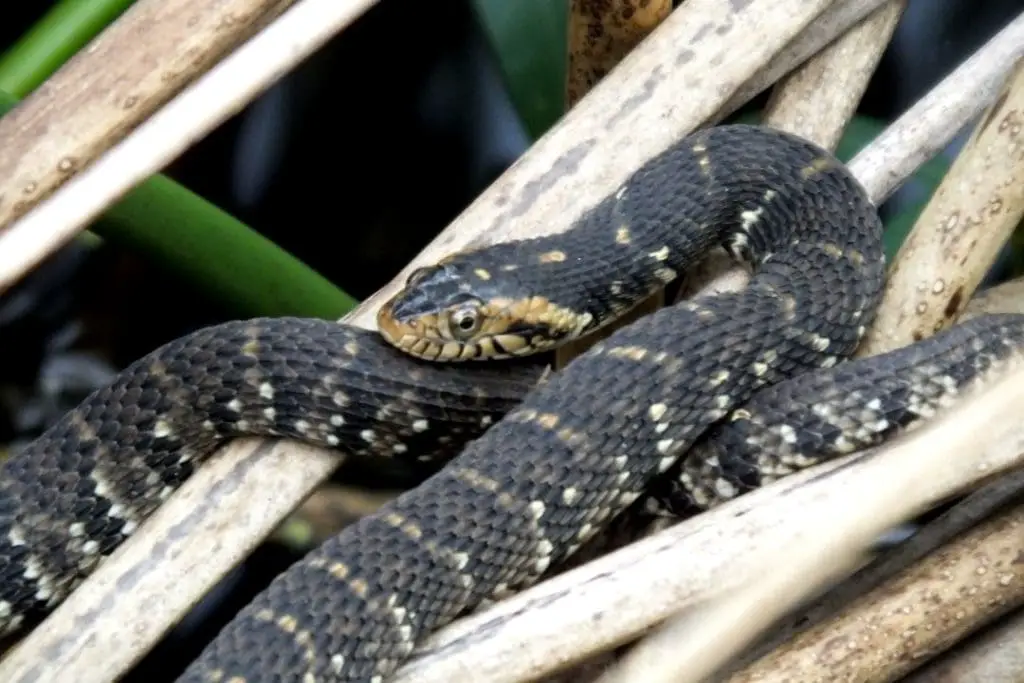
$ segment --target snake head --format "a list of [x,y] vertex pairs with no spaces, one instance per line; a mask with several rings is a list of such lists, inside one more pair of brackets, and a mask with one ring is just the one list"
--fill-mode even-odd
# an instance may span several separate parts
[[581,316],[541,296],[531,295],[514,269],[486,269],[463,254],[456,254],[438,264],[417,269],[410,274],[402,291],[381,307],[377,316],[378,330],[388,342],[405,352],[422,359],[441,361],[489,360],[528,355],[553,348],[578,335],[581,328]]

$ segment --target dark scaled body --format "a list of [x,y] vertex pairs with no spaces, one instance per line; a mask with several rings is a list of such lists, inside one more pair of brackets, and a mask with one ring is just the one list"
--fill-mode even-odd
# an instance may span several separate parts
[[[42,616],[167,497],[218,444],[242,434],[292,438],[367,456],[443,462],[466,449],[420,486],[346,529],[281,575],[228,625],[182,677],[186,682],[385,681],[426,635],[482,602],[531,585],[643,496],[670,506],[702,509],[786,472],[871,443],[934,409],[1024,346],[1024,317],[985,318],[898,353],[843,365],[874,316],[884,275],[880,219],[859,185],[831,155],[792,136],[760,128],[729,126],[698,132],[652,160],[566,234],[458,256],[411,276],[411,293],[382,309],[382,333],[407,351],[446,360],[525,354],[602,324],[721,243],[750,263],[756,275],[746,290],[679,304],[619,330],[532,391],[541,369],[533,365],[431,364],[409,358],[372,333],[329,322],[289,318],[226,323],[176,340],[126,369],[110,387],[95,394],[3,467],[0,480],[0,625],[12,631]],[[413,332],[439,335],[423,346]]]
[[888,438],[923,424],[943,408],[950,406],[965,390],[999,372],[1003,363],[1024,354],[1024,315],[1000,314],[976,318],[937,333],[924,341],[880,356],[862,358],[809,374],[800,375],[760,391],[722,422],[711,429],[674,467],[649,490],[645,508],[666,510],[673,516],[684,516],[699,512],[821,462],[879,445]]
[[[880,220],[864,192],[844,167],[818,148],[785,134],[745,127],[727,127],[697,133],[648,163],[612,198],[595,209],[559,243],[567,258],[593,264],[616,258],[657,268],[645,252],[678,249],[681,266],[718,242],[751,259],[756,274],[747,289],[665,309],[620,330],[572,362],[425,483],[356,523],[280,576],[223,630],[181,680],[193,682],[239,676],[250,682],[295,679],[368,682],[385,679],[427,634],[488,598],[530,585],[637,499],[652,479],[666,471],[709,426],[746,401],[756,390],[794,374],[833,364],[854,350],[878,303],[884,274]],[[634,240],[622,245],[615,238],[625,226]]]
[[95,393],[2,466],[0,485],[0,634],[10,634],[38,622],[155,510],[218,445],[242,435],[291,438],[358,456],[444,461],[518,403],[539,377],[540,369],[523,364],[461,368],[416,362],[384,343],[376,333],[323,320],[276,318],[232,322],[206,328],[167,344],[125,369],[110,386]]

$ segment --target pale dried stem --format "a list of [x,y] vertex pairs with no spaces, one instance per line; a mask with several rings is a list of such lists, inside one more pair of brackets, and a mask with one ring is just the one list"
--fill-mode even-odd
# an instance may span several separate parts
[[[196,141],[235,113],[374,4],[377,0],[302,0],[275,20],[270,29],[259,33],[156,112],[111,149],[110,144],[123,133],[128,122],[136,125],[138,118],[125,120],[97,115],[88,137],[74,144],[76,169],[89,159],[93,161],[0,234],[0,293],[6,290],[25,273],[66,242],[133,187],[160,170]],[[88,102],[75,99],[82,83],[75,82],[59,90],[43,85],[39,97],[53,97],[47,104],[48,117],[27,128],[11,131],[25,138],[14,147],[25,152],[3,155],[27,164],[35,153],[60,171],[60,159],[52,160],[48,150],[65,136],[63,119]],[[134,53],[146,44],[129,32],[119,42],[120,58],[88,51],[78,55],[75,70],[103,75],[114,63],[145,62]],[[204,26],[231,26],[235,20],[228,8],[239,9],[255,0],[234,0],[213,3],[203,0],[186,3],[209,9],[181,17],[206,16],[216,7],[224,10],[207,19]],[[170,78],[167,68],[136,74],[130,84],[150,83],[153,78]],[[174,82],[174,88],[150,92],[151,108],[179,89],[181,82]],[[168,46],[160,39],[164,50],[183,59],[176,51],[178,42],[192,43],[181,35]],[[225,32],[236,41],[251,32],[253,25],[239,33]],[[45,182],[38,170],[24,181]],[[213,31],[205,34],[211,41],[224,40]],[[165,59],[160,52],[149,57],[156,64]],[[153,30],[156,36],[166,29],[162,22]],[[166,4],[152,0],[151,6],[162,7]],[[59,128],[39,129],[45,123]],[[20,108],[0,121],[1,126]],[[263,1],[268,7],[282,3]],[[110,96],[100,91],[100,99]]]
[[834,3],[763,68],[739,88],[735,94],[716,112],[709,118],[709,123],[717,123],[736,111],[752,99],[777,83],[785,76],[811,58],[818,54],[839,36],[845,35],[848,31],[889,0],[847,0]]
[[1024,277],[1020,277],[983,290],[975,295],[961,317],[962,321],[983,315],[996,312],[1024,314]]
[[927,337],[955,322],[1024,215],[1024,127],[1024,62],[1022,58],[1002,94],[981,119],[904,242],[889,271],[885,296],[874,325],[858,351],[859,356],[883,353]]
[[965,642],[954,652],[950,652],[937,658],[908,676],[901,679],[901,683],[1024,683],[1024,609],[1020,609]]
[[906,6],[906,0],[890,0],[832,43],[801,67],[783,78],[773,90],[763,117],[764,124],[800,135],[830,150],[835,150],[849,121],[853,116],[865,90]]
[[81,170],[185,86],[285,9],[294,0],[139,0],[0,121],[0,223],[0,231],[76,173]]
[[[727,683],[781,683],[794,680],[816,682],[851,679],[863,683],[882,683],[900,678],[987,623],[1024,603],[1024,575],[1019,566],[1022,538],[1024,534],[1024,506],[1018,505],[985,521],[903,571],[892,580],[855,600],[840,617],[813,627],[743,671],[727,679]],[[973,449],[971,432],[955,427],[965,437],[960,450],[948,452],[950,457],[961,457]],[[1003,419],[1020,423],[1022,415],[1002,415]],[[1024,376],[1017,376],[1009,381],[1024,381]]]
[[[882,556],[807,606],[789,615],[782,621],[773,625],[769,635],[731,664],[729,670],[738,671],[779,648],[784,648],[798,634],[829,620],[846,621],[863,616],[855,613],[841,613],[846,607],[862,596],[877,589],[894,576],[922,560],[935,550],[976,526],[984,520],[1024,500],[1024,470],[1018,470],[993,481],[975,491],[942,515],[918,531],[909,539],[890,552]],[[962,598],[972,599],[969,593]]]
[[1015,64],[1024,54],[1024,12],[1009,23],[899,118],[899,126],[890,126],[850,162],[850,167],[864,183],[875,204],[881,204],[923,163],[934,156],[969,122],[994,100]]

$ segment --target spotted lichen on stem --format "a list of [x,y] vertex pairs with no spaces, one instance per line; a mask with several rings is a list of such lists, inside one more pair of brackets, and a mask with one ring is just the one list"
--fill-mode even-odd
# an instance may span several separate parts
[[[1024,482],[1024,470],[1019,470],[984,485],[919,530],[909,539],[877,559],[808,605],[788,614],[754,647],[730,664],[730,672],[764,670],[766,665],[762,658],[769,657],[772,662],[788,661],[787,649],[798,649],[805,653],[799,678],[809,677],[821,667],[827,667],[829,659],[826,653],[833,647],[829,634],[856,630],[855,624],[869,618],[881,629],[891,628],[894,621],[908,623],[907,610],[899,609],[868,614],[861,609],[849,609],[870,592],[880,597],[894,591],[887,583],[910,571],[928,581],[930,574],[924,567],[930,567],[935,575],[941,574],[934,552],[945,545],[944,554],[953,553],[965,534],[987,520],[1016,508],[1024,511],[1020,503]],[[916,644],[927,647],[927,640],[937,642],[949,638],[942,628],[931,626],[929,617],[939,611],[943,614],[959,614],[963,601],[974,602],[974,591],[970,585],[951,584],[942,603],[919,615],[923,623],[916,630],[922,634]],[[1007,544],[1014,545],[1016,539],[989,533],[973,550],[975,554],[998,555]],[[964,611],[973,613],[974,626],[991,620],[996,615],[980,611],[973,604]],[[859,659],[875,657],[873,652],[848,652],[843,665],[851,669]],[[904,582],[900,589],[906,595],[919,595],[921,590]],[[815,628],[818,638],[808,641],[795,637]],[[886,675],[870,662],[864,662],[861,668]],[[1006,597],[1013,599],[1015,588],[1010,585]],[[1015,534],[1015,527],[1006,528],[1006,534]],[[808,658],[807,654],[816,649],[819,655]],[[956,620],[945,622],[959,629]]]
[[990,626],[959,645],[956,650],[936,658],[920,669],[901,679],[901,683],[931,683],[938,681],[965,683],[996,681],[1020,681],[1020,672],[1024,670],[1024,609],[1018,608],[1016,612]]

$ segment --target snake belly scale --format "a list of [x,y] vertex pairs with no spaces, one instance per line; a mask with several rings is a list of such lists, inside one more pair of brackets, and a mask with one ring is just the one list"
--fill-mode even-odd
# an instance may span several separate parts
[[[694,133],[643,165],[624,185],[560,235],[456,254],[411,276],[406,291],[384,308],[378,323],[383,337],[334,323],[295,319],[242,321],[209,328],[170,343],[127,368],[109,388],[97,392],[4,466],[0,488],[0,626],[12,633],[46,614],[180,484],[216,444],[240,434],[282,436],[376,457],[452,461],[418,487],[344,530],[283,573],[227,626],[181,677],[188,682],[385,681],[425,636],[483,602],[531,585],[643,496],[665,505],[702,509],[818,460],[878,442],[894,430],[913,425],[1019,348],[1024,317],[980,318],[897,353],[843,364],[873,319],[884,277],[880,219],[861,187],[832,155],[794,136],[759,127],[724,126]],[[755,271],[747,289],[671,306],[615,332],[538,386],[537,367],[433,362],[526,355],[602,326],[721,243]]]

